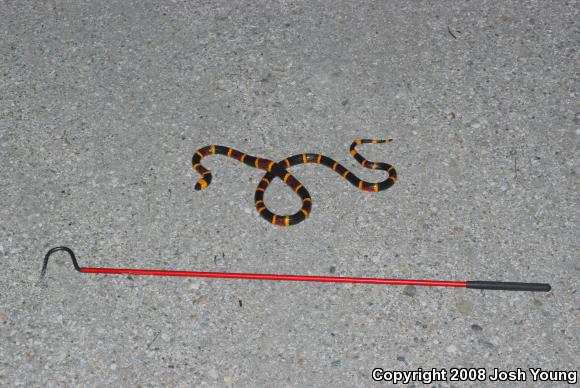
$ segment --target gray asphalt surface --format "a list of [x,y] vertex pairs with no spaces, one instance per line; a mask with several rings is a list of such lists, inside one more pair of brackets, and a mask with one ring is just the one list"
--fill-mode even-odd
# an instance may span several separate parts
[[[370,386],[372,368],[403,370],[468,367],[577,370],[579,363],[579,182],[578,49],[579,7],[577,1],[311,2],[89,2],[52,0],[0,2],[0,385],[33,387],[188,386]],[[219,156],[203,162],[215,174],[211,186],[203,192],[192,191],[198,176],[189,166],[194,149],[213,143],[231,146],[254,155],[279,160],[296,153],[319,152],[339,160],[364,179],[382,179],[384,175],[360,168],[349,155],[348,147],[355,138],[394,138],[393,144],[359,147],[367,159],[392,163],[400,176],[393,188],[377,194],[360,192],[325,167],[309,165],[291,169],[313,195],[313,213],[304,223],[288,228],[274,227],[258,217],[252,198],[262,172]],[[78,274],[64,253],[52,258],[45,281],[38,282],[43,253],[57,244],[74,248],[82,266],[92,266],[467,280],[535,281],[552,283],[551,293],[482,292],[476,290],[264,282]],[[277,180],[265,195],[270,208],[280,212],[296,212],[300,200]],[[532,384],[529,380],[520,386],[565,386],[565,382]],[[433,386],[480,386],[442,381]]]

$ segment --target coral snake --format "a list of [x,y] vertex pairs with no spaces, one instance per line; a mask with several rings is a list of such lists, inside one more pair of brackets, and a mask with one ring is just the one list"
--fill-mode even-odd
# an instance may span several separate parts
[[[193,154],[192,165],[195,170],[202,175],[195,185],[195,190],[202,190],[208,187],[212,180],[212,173],[201,164],[201,159],[210,155],[224,155],[239,161],[249,166],[266,171],[255,192],[255,203],[257,210],[262,217],[273,224],[279,226],[288,226],[297,224],[303,221],[310,215],[312,204],[312,199],[306,188],[287,170],[293,166],[309,163],[317,163],[328,167],[348,180],[352,185],[364,191],[375,192],[386,190],[396,182],[397,176],[395,168],[391,165],[386,163],[368,161],[361,154],[356,151],[357,146],[363,144],[371,144],[388,143],[392,140],[357,139],[350,145],[350,153],[362,166],[369,169],[386,171],[389,177],[378,183],[367,182],[360,179],[346,168],[334,160],[326,156],[319,154],[306,153],[294,155],[278,162],[249,155],[229,147],[217,145],[210,145],[199,149]],[[291,215],[278,215],[269,210],[264,201],[264,193],[274,178],[279,178],[299,196],[302,202],[302,209]]]

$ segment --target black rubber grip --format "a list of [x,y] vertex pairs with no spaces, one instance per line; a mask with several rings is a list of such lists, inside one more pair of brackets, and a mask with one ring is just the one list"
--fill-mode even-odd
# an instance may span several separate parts
[[467,285],[466,288],[477,289],[497,290],[518,291],[546,292],[551,291],[551,287],[549,284],[537,283],[530,283],[508,282],[486,281],[466,281]]

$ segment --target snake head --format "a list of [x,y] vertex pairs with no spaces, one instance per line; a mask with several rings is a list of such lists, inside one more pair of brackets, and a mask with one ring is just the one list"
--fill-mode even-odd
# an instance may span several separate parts
[[194,187],[195,190],[198,191],[205,189],[208,185],[208,182],[203,178],[202,178],[198,180]]

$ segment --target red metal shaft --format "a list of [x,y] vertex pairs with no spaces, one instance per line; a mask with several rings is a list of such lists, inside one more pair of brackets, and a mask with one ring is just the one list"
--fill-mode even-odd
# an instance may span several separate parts
[[212,272],[201,272],[181,271],[159,270],[130,269],[122,268],[101,268],[81,267],[79,272],[88,273],[111,274],[144,275],[163,276],[193,277],[212,278],[244,279],[263,280],[286,281],[321,282],[344,283],[361,283],[372,284],[395,285],[437,286],[444,287],[467,287],[467,282],[463,281],[420,280],[408,279],[394,279],[370,278],[322,276],[300,275],[270,274],[240,273]]

